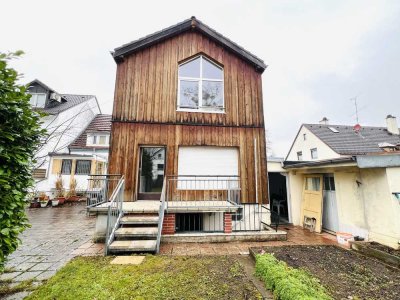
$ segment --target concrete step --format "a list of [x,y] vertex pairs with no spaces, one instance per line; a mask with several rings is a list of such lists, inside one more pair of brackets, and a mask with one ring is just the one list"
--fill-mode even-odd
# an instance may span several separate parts
[[118,228],[115,232],[115,237],[118,238],[147,238],[156,238],[158,233],[158,227],[121,227],[123,228]]
[[141,225],[154,224],[158,224],[159,220],[158,214],[157,216],[152,216],[132,215],[128,215],[123,217],[122,217],[120,222],[121,224],[130,225]]
[[124,241],[113,241],[108,249],[112,252],[155,252],[156,250],[156,240],[129,240]]

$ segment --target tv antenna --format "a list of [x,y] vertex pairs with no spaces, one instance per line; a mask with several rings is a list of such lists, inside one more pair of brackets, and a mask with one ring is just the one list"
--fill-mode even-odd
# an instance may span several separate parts
[[357,100],[357,96],[354,97],[349,99],[349,100],[354,102],[355,108],[355,112],[357,124],[359,124],[358,108]]

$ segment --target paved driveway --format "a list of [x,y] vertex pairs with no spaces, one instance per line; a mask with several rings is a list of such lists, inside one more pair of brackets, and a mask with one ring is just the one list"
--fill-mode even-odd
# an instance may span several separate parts
[[95,244],[90,243],[94,231],[95,223],[95,217],[90,217],[86,215],[86,210],[84,204],[78,204],[70,205],[66,205],[54,208],[50,207],[44,208],[28,209],[27,213],[32,227],[26,230],[21,236],[22,243],[16,251],[10,255],[6,267],[7,272],[0,276],[1,280],[10,279],[14,281],[21,281],[30,279],[43,280],[50,277],[76,255],[78,248],[82,247],[86,249],[92,247],[91,251],[94,255],[101,251],[101,248],[97,248]]

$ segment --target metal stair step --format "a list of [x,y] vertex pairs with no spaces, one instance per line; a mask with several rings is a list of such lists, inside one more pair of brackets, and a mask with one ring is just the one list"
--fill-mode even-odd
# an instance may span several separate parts
[[123,228],[119,228],[115,231],[115,235],[117,238],[124,237],[122,238],[135,237],[156,237],[158,233],[158,227],[121,227]]
[[110,244],[109,249],[110,251],[115,252],[152,252],[156,251],[156,247],[157,241],[155,240],[127,240],[125,241],[114,241]]
[[157,216],[153,216],[130,215],[122,217],[120,223],[123,224],[158,224],[159,220],[159,217]]

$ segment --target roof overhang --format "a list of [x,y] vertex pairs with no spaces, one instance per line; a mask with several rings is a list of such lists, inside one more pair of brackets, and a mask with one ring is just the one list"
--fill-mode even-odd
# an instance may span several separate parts
[[284,168],[287,169],[294,169],[292,170],[299,169],[314,168],[335,166],[336,167],[342,166],[344,167],[357,166],[356,157],[350,156],[352,157],[346,157],[334,159],[325,160],[317,161],[307,161],[301,162],[295,161],[285,161],[284,164]]
[[249,63],[255,66],[256,70],[262,73],[268,66],[259,58],[214,30],[203,23],[194,17],[193,17],[178,24],[152,34],[117,48],[111,53],[114,59],[117,63],[123,61],[124,57],[143,49],[187,31],[196,31],[203,34],[237,55]]

